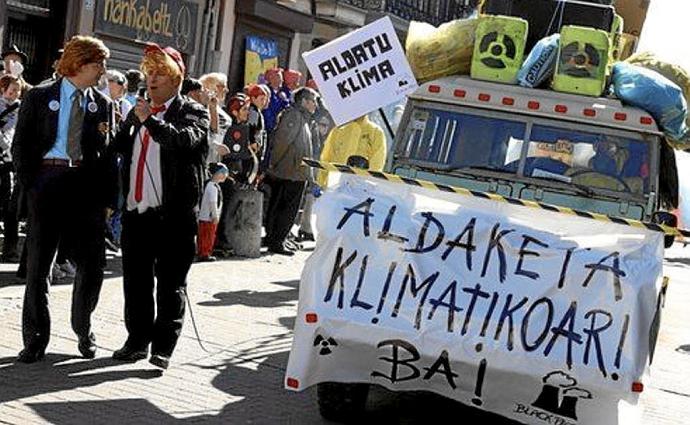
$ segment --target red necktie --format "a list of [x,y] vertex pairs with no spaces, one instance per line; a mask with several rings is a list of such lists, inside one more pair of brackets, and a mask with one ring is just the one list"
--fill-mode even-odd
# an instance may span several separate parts
[[[143,183],[144,169],[146,165],[146,160],[147,152],[150,140],[150,135],[147,129],[144,127],[144,132],[141,138],[141,149],[138,160],[135,184],[135,193],[134,197],[136,202],[140,202],[143,198]],[[155,115],[166,110],[166,105],[151,108],[152,115]]]

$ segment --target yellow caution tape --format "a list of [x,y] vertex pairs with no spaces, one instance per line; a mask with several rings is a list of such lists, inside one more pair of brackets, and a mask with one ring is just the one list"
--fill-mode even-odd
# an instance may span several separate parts
[[604,222],[612,223],[655,231],[674,236],[690,237],[690,231],[655,223],[646,222],[584,211],[533,201],[528,201],[496,194],[477,191],[421,180],[375,171],[308,159],[304,158],[304,162],[307,166],[331,172],[337,172],[375,178],[391,182],[399,183],[429,189],[455,193],[461,195],[497,201],[530,208],[562,213]]

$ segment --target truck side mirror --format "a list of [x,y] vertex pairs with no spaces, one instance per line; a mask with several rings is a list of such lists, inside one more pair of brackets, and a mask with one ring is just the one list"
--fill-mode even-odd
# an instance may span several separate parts
[[[652,222],[665,225],[671,227],[677,227],[678,223],[678,218],[673,214],[669,212],[663,211],[656,211],[652,217]],[[675,239],[675,235],[666,235],[664,238],[664,247],[669,248],[672,246]]]

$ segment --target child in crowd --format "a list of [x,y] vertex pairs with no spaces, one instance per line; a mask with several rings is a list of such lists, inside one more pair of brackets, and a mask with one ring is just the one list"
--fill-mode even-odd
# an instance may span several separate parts
[[225,134],[224,143],[229,149],[229,153],[222,158],[223,163],[225,163],[231,171],[237,183],[248,184],[252,184],[258,170],[258,162],[257,153],[260,149],[259,145],[251,136],[251,128],[249,122],[250,107],[251,103],[250,98],[246,95],[242,93],[237,93],[230,98],[228,108],[232,119],[232,123]]
[[[6,137],[11,142],[16,124],[20,103],[19,98],[21,94],[21,88],[19,78],[9,74],[0,77],[0,129]],[[1,147],[5,150],[5,146]]]
[[198,250],[198,261],[216,261],[216,257],[211,255],[215,242],[217,229],[220,218],[222,207],[223,198],[220,186],[229,176],[229,169],[222,163],[210,164],[210,170],[213,176],[206,184],[201,204],[199,215],[198,238],[197,242]]
[[21,93],[20,78],[10,74],[0,77],[0,188],[0,218],[4,216],[8,209],[12,187],[11,177],[12,167],[11,146],[15,130],[20,102],[19,97]]

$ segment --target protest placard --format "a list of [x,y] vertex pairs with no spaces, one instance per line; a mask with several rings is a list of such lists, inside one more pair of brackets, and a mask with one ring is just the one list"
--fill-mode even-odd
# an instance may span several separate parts
[[300,390],[320,382],[366,382],[400,390],[428,390],[525,423],[566,424],[631,424],[638,396],[632,385],[643,380],[648,368],[650,348],[655,343],[649,332],[658,322],[658,303],[663,253],[663,233],[524,207],[507,203],[344,174],[339,182],[319,199],[315,206],[318,236],[317,247],[303,271],[294,340],[286,377],[287,387]]
[[358,30],[349,33],[318,48],[303,54],[305,62],[316,82],[325,104],[337,125],[343,124],[377,109],[397,101],[415,90],[418,86],[389,17],[384,17]]

